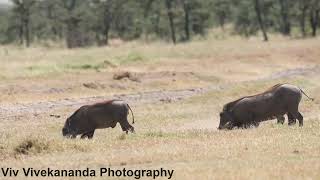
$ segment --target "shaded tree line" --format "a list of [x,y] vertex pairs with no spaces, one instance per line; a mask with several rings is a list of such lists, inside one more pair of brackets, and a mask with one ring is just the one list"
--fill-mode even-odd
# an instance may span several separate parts
[[220,27],[224,29],[226,24],[231,24],[235,33],[247,37],[261,32],[263,40],[269,41],[268,33],[280,33],[286,36],[290,36],[298,34],[302,37],[311,36],[316,36],[320,23],[320,0],[314,0],[199,0],[83,0],[11,0],[12,4],[10,7],[0,7],[0,43],[16,43],[23,44],[28,47],[35,41],[49,40],[58,41],[65,41],[68,48],[81,47],[95,45],[101,46],[108,45],[110,38],[120,38],[124,40],[131,40],[140,38],[144,38],[148,40],[159,39],[163,39],[177,43],[191,40],[194,35],[205,36],[209,28]]

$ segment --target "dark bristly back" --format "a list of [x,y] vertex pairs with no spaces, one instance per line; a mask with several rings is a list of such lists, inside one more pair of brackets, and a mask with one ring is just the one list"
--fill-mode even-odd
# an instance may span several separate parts
[[223,110],[225,111],[229,111],[233,105],[245,98],[255,97],[258,96],[263,95],[267,93],[271,92],[278,87],[284,84],[277,84],[273,86],[265,91],[261,93],[249,96],[245,96],[238,99],[234,101],[230,102],[225,105],[224,104]]

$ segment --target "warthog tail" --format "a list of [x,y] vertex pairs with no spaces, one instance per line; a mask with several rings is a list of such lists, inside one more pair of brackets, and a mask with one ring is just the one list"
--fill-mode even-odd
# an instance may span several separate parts
[[133,119],[132,124],[134,124],[134,117],[133,112],[128,103],[127,106],[131,112],[132,116]]
[[299,88],[302,93],[309,99],[312,101],[314,101],[314,98],[309,97],[301,88]]

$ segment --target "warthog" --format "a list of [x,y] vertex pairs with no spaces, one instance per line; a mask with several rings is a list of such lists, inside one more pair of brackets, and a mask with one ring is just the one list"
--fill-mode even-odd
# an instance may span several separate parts
[[75,138],[76,136],[81,134],[81,138],[87,138],[91,139],[93,136],[96,129],[110,128],[108,127],[114,128],[119,121],[120,127],[121,125],[122,130],[128,133],[128,131],[134,132],[134,127],[130,125],[127,119],[127,116],[130,110],[132,114],[133,122],[134,125],[134,118],[133,113],[129,105],[125,102],[121,100],[112,100],[90,105],[86,105],[81,107],[70,116],[66,121],[62,130],[63,137],[64,136]]
[[293,126],[296,122],[297,118],[299,122],[299,126],[303,126],[303,117],[299,111],[298,112],[298,107],[302,97],[302,93],[310,99],[313,100],[313,99],[309,97],[299,88],[293,85],[287,84],[277,84],[263,93],[251,96],[247,96],[231,102],[224,105],[223,110],[220,114],[220,123],[218,129],[231,129],[235,127],[241,127],[246,128],[252,125],[258,127],[260,122],[276,118],[278,119],[278,123],[284,123],[284,115],[287,114],[288,118],[288,124]]

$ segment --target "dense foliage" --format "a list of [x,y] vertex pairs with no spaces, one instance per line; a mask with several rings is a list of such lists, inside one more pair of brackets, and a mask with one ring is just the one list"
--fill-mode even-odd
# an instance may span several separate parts
[[28,46],[35,41],[51,40],[58,41],[65,41],[69,48],[94,45],[107,45],[109,38],[120,38],[124,40],[130,40],[140,38],[151,40],[156,38],[170,40],[174,43],[188,41],[195,35],[205,36],[208,29],[217,26],[224,28],[226,24],[232,24],[234,28],[234,32],[247,37],[261,31],[264,40],[268,41],[268,32],[278,32],[287,36],[300,34],[301,37],[317,35],[317,29],[320,25],[320,0],[314,0],[199,0],[85,0],[11,0],[12,6],[8,7],[0,6],[0,43],[15,43],[24,44]]

